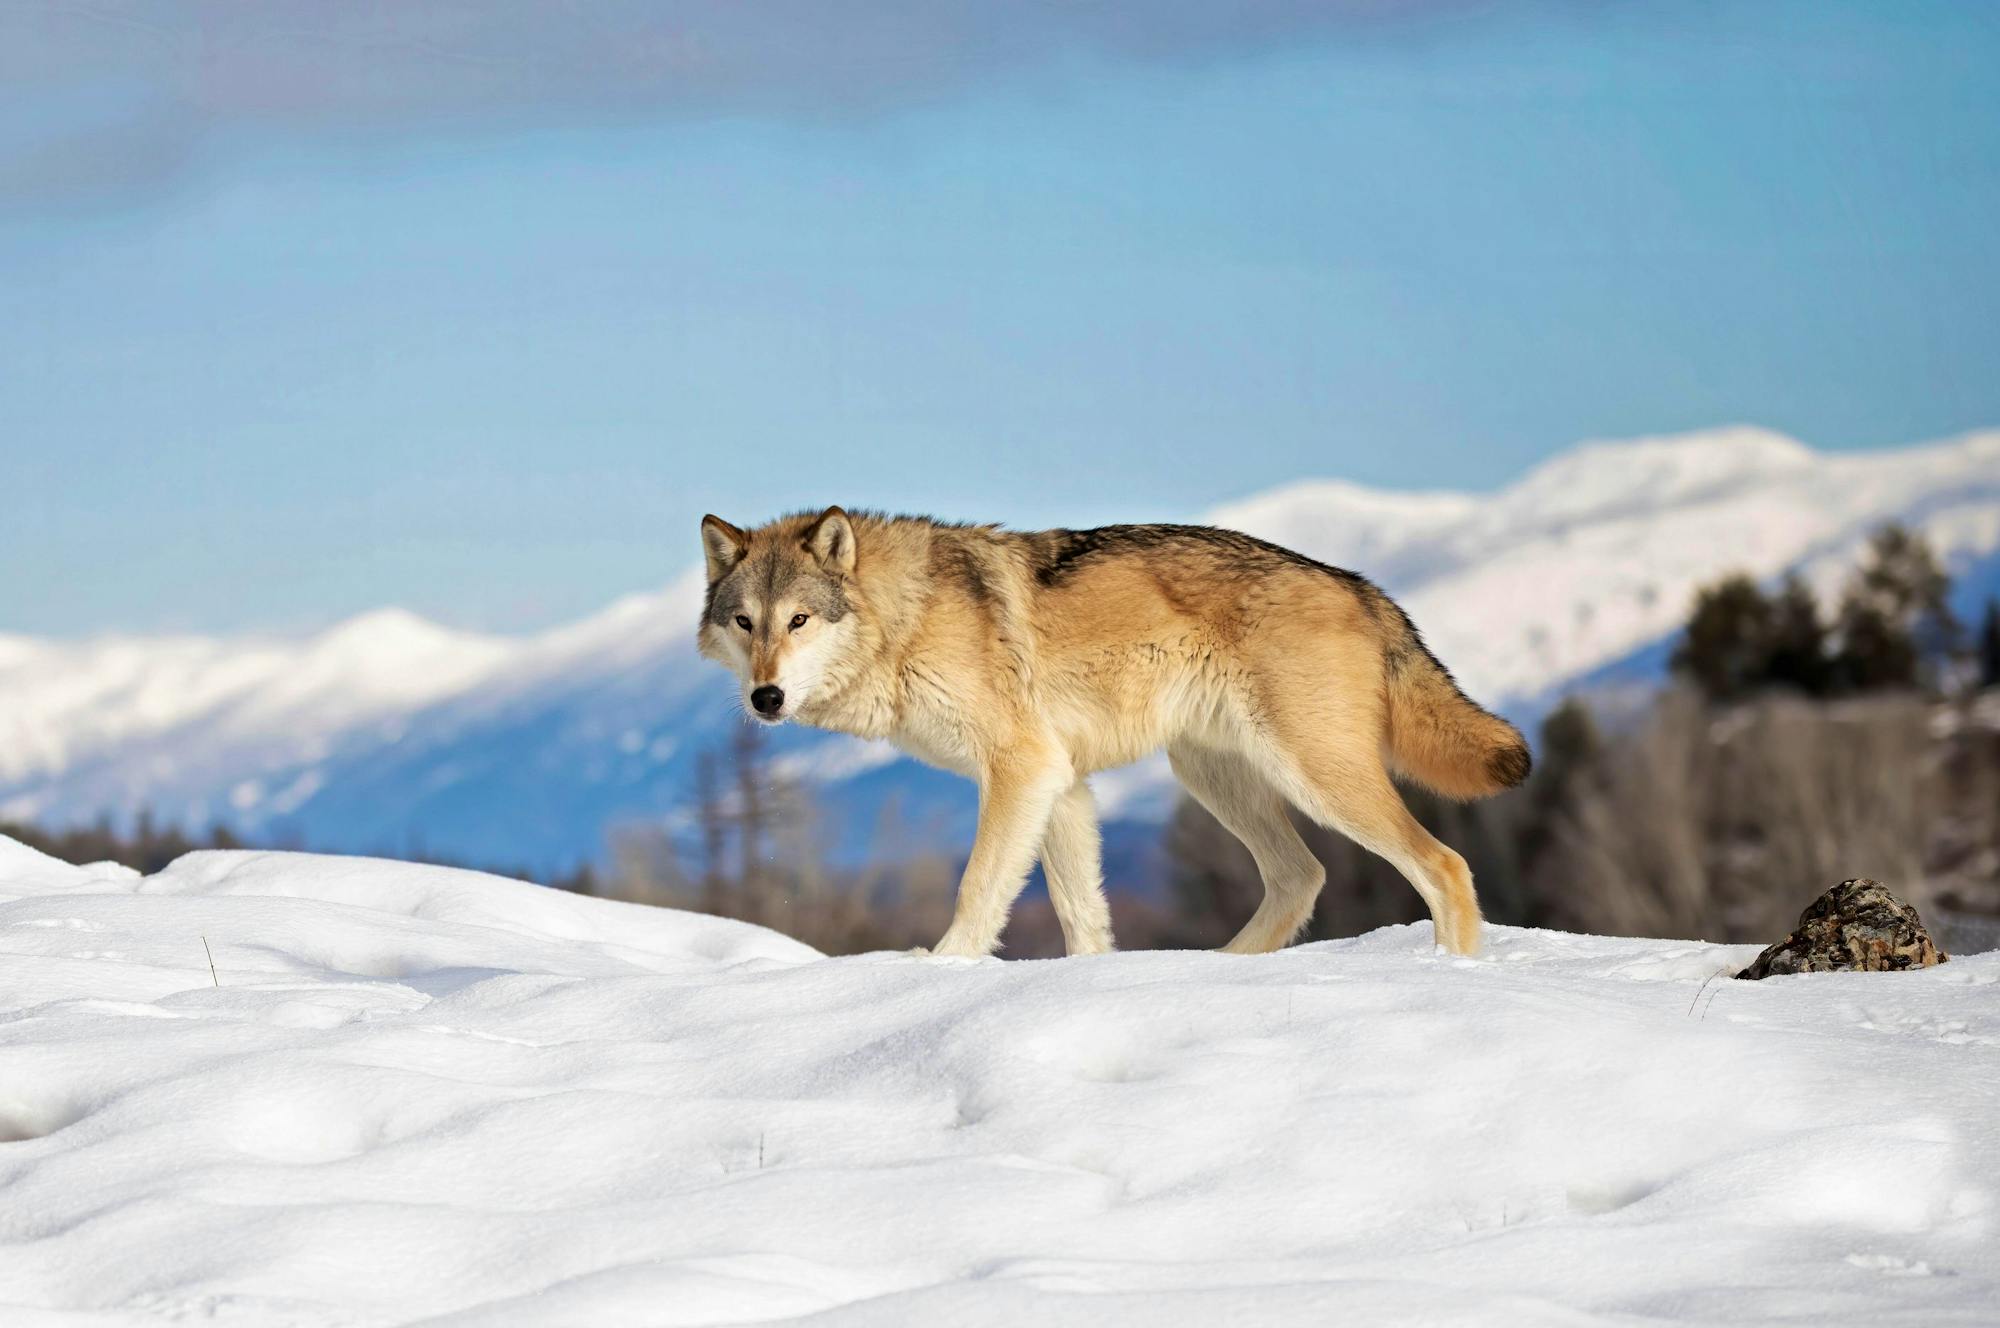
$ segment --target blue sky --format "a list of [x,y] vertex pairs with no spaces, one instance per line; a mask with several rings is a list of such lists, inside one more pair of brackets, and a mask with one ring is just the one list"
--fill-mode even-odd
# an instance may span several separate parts
[[[0,124],[0,391],[0,632],[301,628],[391,602],[461,625],[521,631],[581,614],[687,567],[704,510],[742,522],[827,501],[1041,525],[1188,517],[1217,502],[1303,475],[1399,486],[1493,487],[1574,440],[1754,421],[1829,448],[1891,446],[2000,422],[2000,5],[1259,5],[1239,28],[1200,10],[1152,31],[1143,6],[1112,27],[1077,31],[1037,6],[951,4],[952,24],[906,37],[897,5],[858,3],[859,33],[767,32],[689,0],[665,72],[625,60],[635,17],[531,76],[459,88],[451,64],[380,67],[378,36],[166,65],[80,33],[0,28]],[[529,5],[494,42],[535,43],[565,9]],[[159,0],[148,33],[183,22],[222,49],[214,18]]]

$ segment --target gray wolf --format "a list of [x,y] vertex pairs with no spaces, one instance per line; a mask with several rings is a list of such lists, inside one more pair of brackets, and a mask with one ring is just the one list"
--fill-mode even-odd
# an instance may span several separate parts
[[1307,923],[1325,874],[1287,815],[1287,804],[1393,862],[1430,908],[1436,941],[1456,955],[1477,952],[1481,917],[1467,863],[1414,820],[1391,779],[1398,774],[1455,799],[1478,799],[1522,782],[1530,754],[1518,730],[1466,698],[1394,601],[1365,579],[1232,530],[1152,524],[1026,532],[826,508],[744,530],[710,515],[701,522],[708,585],[698,647],[738,677],[750,712],[769,724],[787,720],[892,743],[920,759],[978,782],[978,825],[950,924],[934,954],[989,955],[1039,854],[1070,955],[1111,949],[1096,813],[1085,777],[1165,748],[1178,780],[1252,852],[1265,885],[1265,898],[1226,951],[1257,954],[1286,946]]

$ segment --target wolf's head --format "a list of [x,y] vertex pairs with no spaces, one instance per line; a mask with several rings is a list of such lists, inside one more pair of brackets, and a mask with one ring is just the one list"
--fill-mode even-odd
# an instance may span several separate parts
[[794,516],[746,532],[709,514],[701,525],[707,568],[707,605],[698,638],[701,654],[730,668],[739,679],[749,711],[771,724],[792,716],[820,690],[832,665],[853,642],[855,605],[852,598],[856,553],[853,524],[838,506],[814,516]]

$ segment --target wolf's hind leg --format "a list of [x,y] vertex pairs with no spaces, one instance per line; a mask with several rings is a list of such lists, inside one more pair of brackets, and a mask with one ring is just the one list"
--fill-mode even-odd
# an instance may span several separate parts
[[1005,760],[995,762],[982,777],[978,825],[968,863],[961,879],[952,922],[933,954],[982,958],[995,950],[1012,904],[1024,886],[1046,832],[1056,801],[1076,780],[1066,758],[1043,747],[1010,753]]
[[1268,953],[1284,947],[1306,926],[1325,877],[1324,867],[1308,848],[1288,817],[1285,803],[1275,787],[1244,756],[1218,749],[1176,743],[1168,749],[1173,771],[1187,790],[1251,851],[1264,885],[1265,895],[1251,919],[1223,949],[1230,954]]
[[1329,725],[1308,720],[1281,727],[1275,741],[1272,774],[1300,808],[1318,822],[1340,832],[1392,863],[1422,896],[1432,916],[1435,941],[1454,954],[1469,955],[1478,952],[1481,917],[1470,871],[1462,857],[1428,832],[1409,811],[1382,762],[1379,739],[1359,726]]
[[1042,861],[1052,902],[1063,931],[1068,955],[1108,953],[1113,947],[1110,914],[1102,887],[1101,844],[1094,801],[1087,784],[1079,780],[1056,800],[1042,845]]

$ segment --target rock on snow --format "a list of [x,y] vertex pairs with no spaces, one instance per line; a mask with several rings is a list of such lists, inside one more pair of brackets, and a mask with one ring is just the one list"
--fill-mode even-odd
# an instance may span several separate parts
[[284,1324],[1100,1323],[1992,1323],[2000,1302],[2000,952],[1918,972],[1727,982],[1755,949],[1492,928],[1483,959],[1442,957],[1419,925],[1249,960],[1202,953],[1137,953],[1068,962],[958,962],[883,955],[829,960],[768,930],[566,895],[467,872],[289,853],[197,853],[148,879],[111,866],[72,868],[0,839],[0,1322]]

